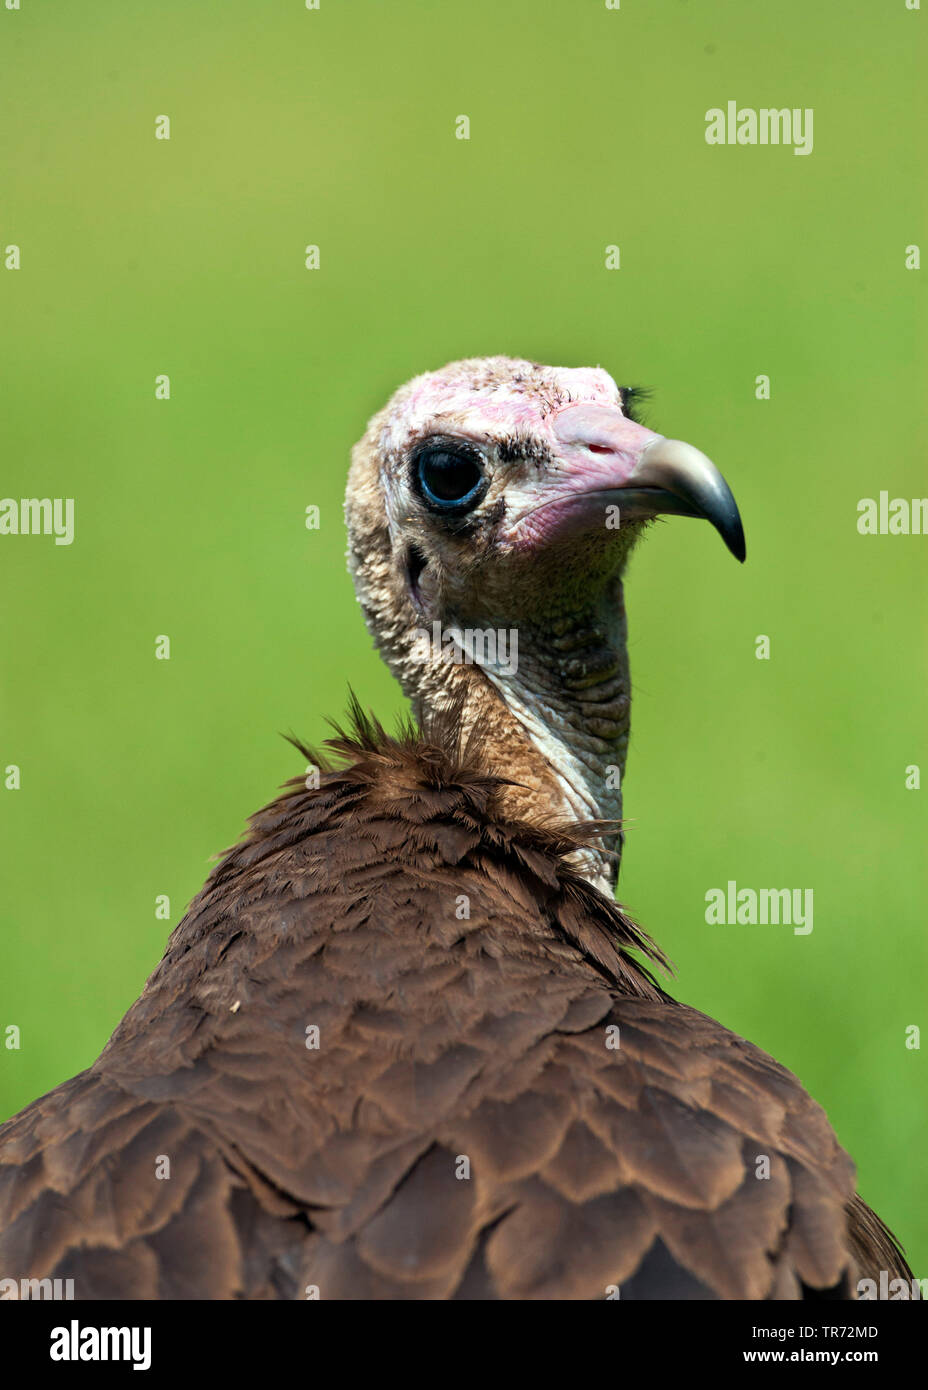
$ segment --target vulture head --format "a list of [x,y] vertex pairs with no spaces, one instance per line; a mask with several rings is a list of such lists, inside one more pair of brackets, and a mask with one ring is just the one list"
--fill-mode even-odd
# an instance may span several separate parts
[[[629,724],[629,682],[622,576],[630,551],[651,520],[666,513],[708,519],[739,561],[746,555],[740,515],[729,488],[712,462],[696,448],[647,430],[633,415],[634,391],[619,387],[602,368],[564,369],[501,356],[457,362],[407,382],[373,419],[353,452],[346,499],[350,569],[369,630],[421,720],[456,698],[464,705],[464,726],[479,739],[489,764],[511,780],[510,813],[618,821]],[[615,885],[619,838],[613,826],[585,866],[591,879],[610,893]]]

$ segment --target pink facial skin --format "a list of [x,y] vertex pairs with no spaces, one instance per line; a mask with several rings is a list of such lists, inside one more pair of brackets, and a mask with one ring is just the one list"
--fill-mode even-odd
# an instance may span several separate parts
[[381,417],[378,450],[389,463],[383,480],[390,526],[399,524],[406,511],[404,496],[405,459],[418,438],[443,433],[469,440],[482,448],[488,440],[522,433],[549,445],[551,465],[518,496],[507,487],[513,521],[536,502],[550,498],[549,483],[557,484],[562,469],[554,427],[558,412],[573,403],[600,406],[621,418],[621,395],[615,382],[604,369],[544,367],[525,361],[500,357],[460,361],[413,379],[398,391]]
[[647,446],[662,437],[625,417],[618,406],[583,402],[560,407],[546,422],[552,435],[557,463],[550,471],[538,503],[523,513],[512,530],[518,548],[535,549],[558,539],[607,525],[609,507],[622,509],[622,499],[616,492],[628,486]]
[[[624,416],[621,391],[602,368],[550,368],[519,359],[493,357],[457,362],[417,378],[401,388],[377,421],[379,450],[386,463],[383,482],[389,525],[399,531],[408,512],[408,457],[422,439],[441,434],[469,441],[482,451],[489,464],[489,485],[481,506],[488,515],[502,502],[504,508],[496,542],[527,554],[548,543],[579,534],[606,538],[626,522],[668,513],[709,519],[740,561],[745,553],[742,525],[730,488],[709,459],[691,446],[663,438]],[[505,447],[526,440],[528,466],[508,468]]]
[[[489,433],[507,434],[519,429],[544,435],[547,423],[565,401],[607,405],[621,411],[619,390],[610,375],[600,368],[544,368],[552,392],[546,399],[544,384],[538,382],[533,364],[487,358],[486,367],[499,363],[496,372],[476,387],[468,367],[484,365],[464,362],[415,378],[395,396],[383,426],[379,447],[385,456],[404,446],[408,439],[427,429],[440,430],[443,424],[478,441]],[[519,374],[518,367],[525,366],[524,377]]]

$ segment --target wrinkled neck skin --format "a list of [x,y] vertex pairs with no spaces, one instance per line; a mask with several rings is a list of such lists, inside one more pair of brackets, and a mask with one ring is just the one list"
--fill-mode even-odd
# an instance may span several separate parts
[[[626,644],[626,623],[621,582],[616,578],[599,598],[578,613],[575,601],[561,613],[554,611],[518,627],[517,661],[512,660],[511,638],[508,659],[495,665],[456,663],[437,654],[413,660],[406,642],[387,657],[419,717],[465,690],[464,731],[475,727],[481,756],[489,768],[517,784],[504,791],[505,813],[515,817],[619,820],[621,813],[621,785],[628,743],[630,691]],[[608,897],[614,895],[622,836],[609,833],[576,858],[583,874]],[[455,620],[445,619],[445,632]]]

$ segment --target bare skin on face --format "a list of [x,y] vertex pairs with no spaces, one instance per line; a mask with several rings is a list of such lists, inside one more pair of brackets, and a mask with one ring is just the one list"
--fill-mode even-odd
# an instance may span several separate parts
[[[408,382],[372,421],[353,454],[346,501],[350,568],[369,629],[418,716],[461,698],[465,728],[475,728],[486,762],[510,780],[508,814],[618,822],[628,737],[630,694],[622,575],[630,551],[650,517],[668,511],[711,518],[733,550],[743,559],[743,538],[732,496],[710,461],[690,446],[664,439],[629,418],[629,395],[602,369],[551,368],[512,358],[461,361]],[[618,872],[619,835],[610,828],[584,861],[584,873],[610,895]],[[479,638],[454,645],[451,630]],[[449,634],[447,642],[425,642],[423,634]]]

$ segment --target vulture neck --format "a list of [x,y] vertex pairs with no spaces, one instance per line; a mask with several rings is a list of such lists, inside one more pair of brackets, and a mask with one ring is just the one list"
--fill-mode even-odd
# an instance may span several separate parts
[[[517,661],[511,631],[508,643],[509,660],[495,665],[448,662],[447,656],[429,661],[408,690],[421,723],[424,713],[464,694],[464,733],[474,731],[481,757],[488,767],[513,783],[503,791],[503,810],[514,819],[618,822],[621,815],[621,791],[629,729],[629,680],[626,645],[626,623],[621,585],[617,580],[601,601],[578,613],[576,606],[517,627]],[[618,877],[621,834],[607,831],[587,850],[577,854],[578,865],[592,884],[611,897]]]

